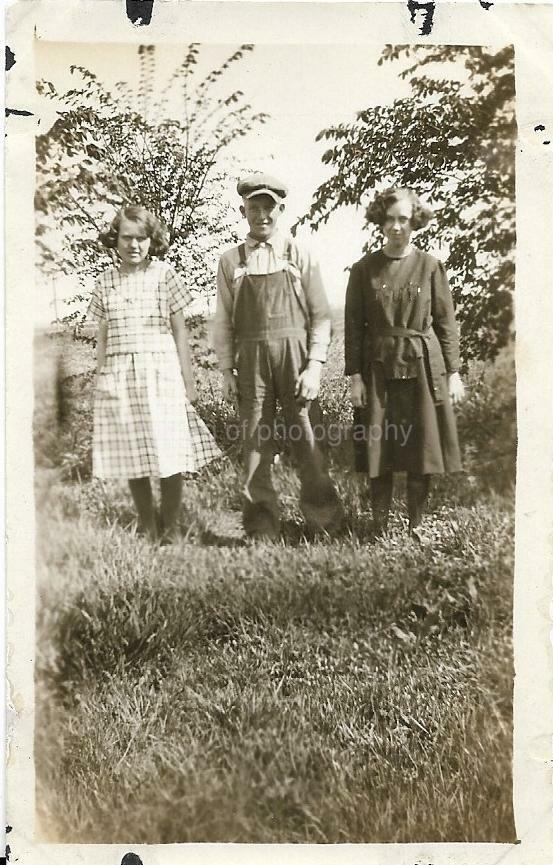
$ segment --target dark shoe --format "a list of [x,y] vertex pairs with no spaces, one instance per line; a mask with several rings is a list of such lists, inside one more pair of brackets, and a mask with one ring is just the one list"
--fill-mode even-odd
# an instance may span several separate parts
[[135,524],[135,529],[137,537],[142,537],[148,540],[153,543],[157,542],[159,535],[156,525],[155,531],[153,527],[149,528],[145,527],[139,520]]
[[248,503],[248,506],[244,508],[243,521],[244,530],[247,536],[253,539],[260,540],[275,540],[279,537],[280,529],[280,524],[278,519],[269,507],[261,503]]
[[383,521],[377,520],[373,520],[373,535],[374,539],[384,537],[388,534],[388,520]]
[[340,500],[337,497],[322,503],[314,503],[304,500],[301,501],[300,506],[308,529],[314,532],[320,531],[333,532],[339,531],[344,521],[345,514]]
[[170,546],[180,538],[180,531],[177,521],[172,526],[165,528],[161,513],[156,512],[156,520],[159,546]]
[[429,546],[429,541],[426,539],[421,531],[420,526],[413,526],[409,528],[409,535],[416,544],[422,547],[426,547]]
[[179,535],[175,527],[171,530],[167,530],[162,533],[159,538],[159,542],[160,546],[169,546],[178,540]]

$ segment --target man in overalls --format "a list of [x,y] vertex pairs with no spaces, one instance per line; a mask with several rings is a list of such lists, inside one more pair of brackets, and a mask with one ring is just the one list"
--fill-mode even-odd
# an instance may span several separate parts
[[276,538],[279,532],[279,507],[271,476],[274,447],[273,433],[277,401],[281,404],[286,426],[286,435],[291,443],[301,482],[301,507],[310,528],[326,529],[340,525],[342,514],[341,505],[327,471],[323,455],[316,442],[310,418],[316,412],[322,364],[326,361],[331,332],[330,311],[318,267],[293,239],[279,234],[276,229],[287,192],[286,185],[266,174],[253,174],[240,181],[236,189],[243,200],[241,212],[248,222],[250,230],[245,242],[223,254],[219,263],[214,334],[215,349],[224,379],[224,391],[226,399],[237,399],[244,442],[244,468],[245,472],[243,517],[244,529],[252,537]]

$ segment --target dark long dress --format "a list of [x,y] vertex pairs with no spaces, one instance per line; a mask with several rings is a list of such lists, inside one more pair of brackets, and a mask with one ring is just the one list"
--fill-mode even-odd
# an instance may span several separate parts
[[345,347],[346,375],[361,373],[367,388],[367,407],[355,411],[354,437],[357,469],[375,477],[392,470],[428,474],[461,471],[461,461],[454,414],[447,389],[447,374],[456,371],[459,365],[459,342],[452,298],[443,264],[427,253],[414,248],[405,258],[391,259],[381,250],[366,255],[352,267],[346,295],[345,324]]

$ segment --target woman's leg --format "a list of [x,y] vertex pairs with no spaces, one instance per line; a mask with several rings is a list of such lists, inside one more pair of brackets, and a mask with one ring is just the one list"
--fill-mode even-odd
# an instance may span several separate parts
[[161,516],[163,532],[163,536],[168,540],[173,539],[180,511],[182,499],[182,475],[179,473],[174,475],[160,479],[161,499]]
[[427,474],[417,474],[409,472],[407,476],[407,499],[409,519],[409,529],[411,532],[420,525],[429,493],[430,487],[431,475]]
[[393,474],[391,471],[376,477],[370,479],[371,497],[371,501],[375,533],[380,534],[384,533],[387,529],[389,512],[392,500],[393,486]]
[[130,490],[139,519],[140,528],[151,540],[155,540],[157,536],[157,531],[154,504],[150,479],[147,477],[143,478],[133,478],[128,481]]

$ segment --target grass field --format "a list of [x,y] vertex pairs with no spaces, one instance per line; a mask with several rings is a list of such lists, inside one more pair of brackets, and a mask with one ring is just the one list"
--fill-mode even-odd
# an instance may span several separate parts
[[[240,468],[235,445],[222,463],[186,480],[181,542],[156,550],[134,534],[129,497],[124,485],[90,479],[90,348],[61,337],[37,339],[35,412],[38,588],[36,769],[40,825],[47,840],[70,842],[288,842],[515,841],[511,801],[513,493],[515,441],[514,386],[511,357],[506,356],[492,369],[474,367],[469,374],[469,398],[459,414],[466,472],[462,477],[441,479],[434,488],[426,531],[429,546],[422,549],[406,538],[401,483],[390,537],[372,540],[366,490],[352,471],[349,443],[328,449],[332,470],[346,507],[346,526],[339,534],[314,540],[305,538],[297,505],[297,481],[285,453],[275,471],[282,497],[284,530],[279,544],[245,542],[240,529],[238,488]],[[322,402],[328,422],[348,422],[339,332],[327,367]],[[199,410],[221,439],[231,410],[221,403],[216,373],[203,369]],[[55,387],[56,368],[64,380]]]

